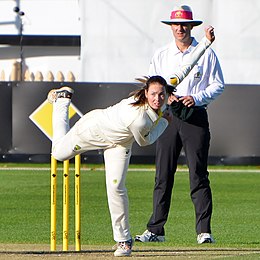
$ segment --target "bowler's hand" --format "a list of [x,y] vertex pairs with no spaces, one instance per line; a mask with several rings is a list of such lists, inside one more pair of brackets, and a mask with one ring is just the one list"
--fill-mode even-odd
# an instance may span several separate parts
[[195,102],[192,96],[182,96],[184,97],[180,97],[179,100],[180,101],[184,104],[184,106],[190,107],[196,104],[195,103]]
[[211,43],[215,40],[214,29],[212,26],[209,26],[205,28],[205,34],[207,38]]

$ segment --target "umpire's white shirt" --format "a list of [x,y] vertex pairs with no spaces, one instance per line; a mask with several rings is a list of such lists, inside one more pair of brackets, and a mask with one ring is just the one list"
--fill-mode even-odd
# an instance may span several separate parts
[[[224,88],[224,81],[222,71],[217,56],[211,48],[208,48],[188,75],[177,87],[176,95],[183,96],[191,95],[193,97],[196,106],[200,106],[209,104],[213,100],[223,92]],[[193,50],[199,43],[193,38],[192,43],[186,51],[182,53],[177,47],[175,41],[159,49],[155,52],[150,64],[149,71],[149,76],[159,75],[165,78],[169,83],[169,79],[177,72],[182,71],[183,62],[186,62],[185,56]],[[208,40],[203,37],[201,47],[196,51],[199,52],[205,47],[205,42]]]

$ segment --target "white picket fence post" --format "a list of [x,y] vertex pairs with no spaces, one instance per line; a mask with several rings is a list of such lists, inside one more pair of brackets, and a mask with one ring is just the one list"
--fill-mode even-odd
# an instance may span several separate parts
[[1,70],[0,77],[0,81],[19,81],[36,82],[40,82],[44,81],[53,82],[55,81],[60,82],[68,81],[69,82],[74,82],[77,80],[76,79],[74,75],[70,70],[67,74],[67,76],[65,79],[64,73],[60,71],[58,71],[56,77],[54,77],[54,75],[52,71],[48,71],[45,77],[44,77],[42,72],[38,71],[35,74],[29,71],[29,68],[25,71],[23,77],[21,74],[21,66],[20,62],[16,61],[12,64],[12,67],[11,72],[8,80],[6,77],[6,74],[4,70]]

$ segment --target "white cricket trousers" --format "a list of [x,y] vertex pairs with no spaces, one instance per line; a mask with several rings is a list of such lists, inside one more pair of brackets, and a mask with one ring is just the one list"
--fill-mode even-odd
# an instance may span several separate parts
[[[87,133],[84,133],[84,137],[78,135],[79,131],[77,122],[70,131],[68,113],[70,103],[70,99],[60,98],[55,102],[53,104],[53,113],[52,117],[53,129],[52,154],[55,159],[62,161],[73,158],[77,154],[91,150],[104,149],[104,155],[106,178],[107,195],[109,208],[112,224],[114,241],[119,242],[128,241],[131,237],[129,223],[129,210],[127,190],[125,184],[127,172],[131,155],[131,148],[118,145],[112,145],[106,142],[102,142],[93,132],[92,125],[95,129],[92,118],[97,118],[95,117],[85,117],[84,123],[89,124],[90,127],[83,127]],[[84,148],[78,151],[73,149],[77,145]]]

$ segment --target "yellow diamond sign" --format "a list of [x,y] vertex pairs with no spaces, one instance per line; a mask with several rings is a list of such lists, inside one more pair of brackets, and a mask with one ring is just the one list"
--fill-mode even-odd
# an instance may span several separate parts
[[[50,104],[46,99],[29,117],[38,128],[51,140],[52,140],[53,133],[52,130],[52,104]],[[82,117],[82,113],[71,103],[69,109],[69,119],[71,119],[76,114]]]

